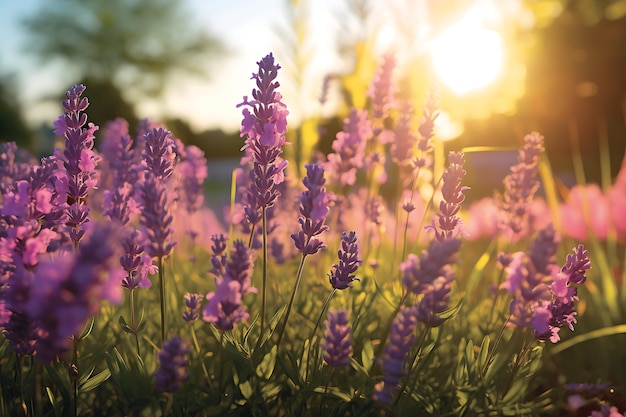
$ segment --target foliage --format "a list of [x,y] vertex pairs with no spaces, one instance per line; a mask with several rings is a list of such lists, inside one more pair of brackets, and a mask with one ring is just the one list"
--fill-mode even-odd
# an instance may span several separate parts
[[111,80],[119,88],[131,96],[141,93],[160,93],[167,84],[168,77],[175,72],[185,72],[191,74],[206,76],[206,72],[198,70],[207,57],[221,49],[214,37],[190,23],[192,19],[189,12],[185,10],[183,1],[156,1],[149,2],[118,0],[102,0],[85,2],[79,0],[45,2],[44,8],[36,15],[26,19],[24,23],[30,35],[28,50],[35,54],[44,62],[59,60],[66,62],[74,79],[89,77],[99,80]]

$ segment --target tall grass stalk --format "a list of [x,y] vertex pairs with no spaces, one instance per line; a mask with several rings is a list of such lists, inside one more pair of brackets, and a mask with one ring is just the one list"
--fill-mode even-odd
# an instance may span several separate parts
[[262,208],[262,276],[262,302],[261,309],[260,328],[261,338],[263,334],[265,329],[266,300],[266,296],[267,292],[266,290],[267,282],[267,263],[268,259],[267,252],[267,209],[265,205]]
[[306,369],[305,380],[308,379],[308,376],[312,345],[313,339],[327,308],[328,308],[331,299],[338,289],[334,288],[329,294],[326,299],[323,305],[317,320],[309,338],[309,342],[307,356],[307,364]]
[[289,320],[290,314],[301,279],[304,265],[305,261],[307,255],[303,253],[297,271],[295,283],[288,303],[283,324],[281,327],[279,335],[276,344],[278,352],[286,328]]

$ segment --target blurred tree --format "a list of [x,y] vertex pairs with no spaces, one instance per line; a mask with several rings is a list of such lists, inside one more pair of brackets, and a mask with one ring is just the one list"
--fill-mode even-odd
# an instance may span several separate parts
[[[90,99],[90,103],[88,111],[89,121],[94,123],[99,126],[104,127],[107,122],[113,120],[118,117],[124,117],[129,123],[130,127],[136,127],[138,118],[132,105],[124,99],[122,92],[113,82],[111,79],[101,79],[88,76],[79,81],[87,87],[85,94]],[[55,99],[60,102],[59,98]],[[134,132],[133,128],[130,132]]]
[[10,86],[15,85],[10,76],[4,75],[0,77],[0,142],[5,142],[12,141],[16,142],[18,146],[29,149],[32,141],[32,133],[28,128],[22,115],[19,105],[13,97],[18,97]]
[[[206,77],[207,59],[225,51],[217,39],[202,28],[193,24],[193,15],[186,9],[184,0],[158,0],[148,1],[134,0],[47,0],[37,14],[25,20],[29,42],[27,50],[36,55],[45,63],[57,60],[66,65],[69,83],[86,78],[116,88],[115,100],[136,102],[140,97],[157,96],[163,93],[171,76],[182,73]],[[120,107],[115,115],[132,118],[133,114],[122,114]],[[94,90],[87,86],[91,91],[89,97],[95,102]]]

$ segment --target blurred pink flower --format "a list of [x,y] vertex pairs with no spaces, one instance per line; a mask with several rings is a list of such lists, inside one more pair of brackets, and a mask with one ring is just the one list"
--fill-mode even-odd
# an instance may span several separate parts
[[469,240],[475,240],[482,237],[491,238],[495,238],[498,234],[499,229],[498,224],[499,212],[499,208],[496,202],[493,198],[487,197],[471,203],[468,210],[466,218],[464,220],[464,229],[467,234],[466,238]]
[[[592,232],[595,236],[601,239],[605,239],[608,233],[610,222],[610,214],[609,199],[602,192],[600,188],[597,184],[589,184],[585,186],[576,185],[571,189],[566,202],[560,206],[560,211],[561,221],[564,234],[578,240],[586,240],[588,237],[588,232]],[[586,219],[587,215],[584,212],[588,212],[588,219]]]

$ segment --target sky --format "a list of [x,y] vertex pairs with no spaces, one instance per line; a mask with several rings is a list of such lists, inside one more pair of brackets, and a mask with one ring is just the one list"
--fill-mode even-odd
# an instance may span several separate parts
[[[219,62],[212,64],[210,80],[198,78],[181,80],[169,89],[164,99],[158,102],[142,101],[138,107],[138,116],[158,119],[163,113],[188,119],[197,131],[216,127],[235,131],[241,122],[241,110],[234,108],[252,88],[251,73],[256,70],[256,62],[275,49],[279,42],[278,32],[274,28],[285,24],[285,0],[186,0],[198,24],[207,28],[225,42],[228,54],[219,58]],[[63,68],[49,65],[42,67],[38,65],[34,57],[24,52],[24,35],[20,20],[36,12],[45,0],[0,0],[0,74],[11,74],[15,76],[19,104],[26,112],[27,121],[33,126],[51,122],[60,112],[60,104],[42,104],[42,97],[59,95],[70,86],[59,81]]]
[[[332,113],[332,103],[338,102],[338,96],[329,98],[331,105],[321,109],[316,99],[320,95],[324,77],[332,73],[346,73],[346,64],[350,63],[336,51],[336,38],[349,37],[361,29],[343,15],[342,2],[335,0],[299,0],[298,5],[309,6],[302,20],[313,23],[305,29],[312,34],[298,51],[310,61],[305,73],[295,72],[286,46],[291,39],[285,39],[284,31],[291,29],[287,5],[290,0],[184,0],[196,23],[223,41],[227,54],[211,61],[210,79],[183,77],[169,84],[163,99],[150,101],[143,99],[137,103],[137,115],[159,121],[166,116],[187,120],[195,131],[218,128],[235,132],[241,124],[241,109],[235,108],[245,95],[249,95],[254,85],[250,78],[257,69],[256,62],[271,52],[283,68],[279,74],[280,90],[290,112],[289,123],[297,123],[304,118],[317,115],[324,111]],[[24,33],[20,21],[37,11],[46,0],[0,0],[0,73],[15,74],[18,102],[31,126],[37,127],[44,123],[49,124],[61,113],[60,103],[41,100],[45,97],[57,97],[74,83],[63,78],[64,68],[52,65],[40,66],[32,55],[25,53]],[[427,0],[381,0],[370,2],[375,30],[379,58],[391,49],[399,60],[403,54],[428,54],[428,46],[439,35],[428,21]],[[497,55],[471,39],[480,39],[458,30],[461,34],[447,43],[453,46],[438,49],[448,53],[442,57],[445,67],[453,69],[453,77],[470,72],[468,64],[479,64],[474,72],[484,74],[486,59],[476,59],[480,51],[492,57]],[[475,0],[467,3],[479,14],[467,12],[463,20],[473,17],[471,26],[489,24],[495,12],[502,25],[502,16],[520,16],[520,0]],[[497,99],[486,95],[482,105],[467,106],[465,102],[452,103],[449,108],[456,108],[456,118],[466,117],[468,112],[488,114],[496,107],[502,112],[503,105],[495,106],[501,101],[511,104],[520,93],[504,94],[499,90]],[[501,78],[500,84],[522,85],[523,71],[509,71],[508,74],[522,74],[513,79]],[[294,87],[295,74],[303,80],[299,89]],[[446,8],[445,12],[451,16],[462,17]],[[426,73],[422,67],[418,71],[408,68],[419,75]],[[455,128],[451,137],[458,136],[459,130]],[[459,57],[470,57],[459,64]]]

